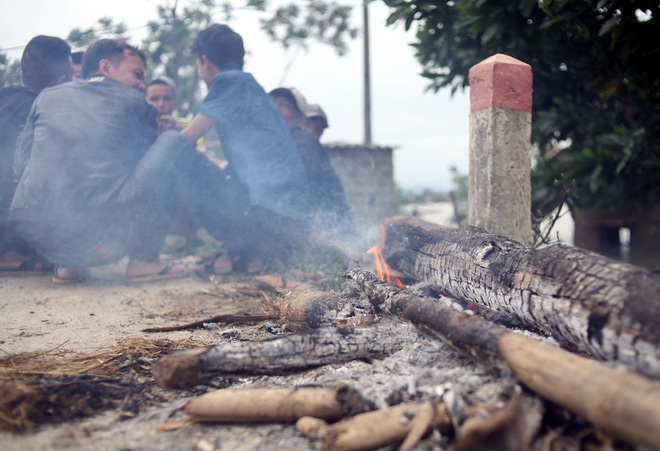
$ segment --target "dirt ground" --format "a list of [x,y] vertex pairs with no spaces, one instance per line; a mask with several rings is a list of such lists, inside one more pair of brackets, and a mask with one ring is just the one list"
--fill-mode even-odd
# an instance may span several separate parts
[[[0,428],[0,450],[278,450],[285,451],[322,449],[320,444],[299,434],[293,424],[235,424],[191,423],[183,407],[201,394],[221,388],[322,386],[330,389],[349,385],[378,408],[409,401],[420,402],[441,398],[451,411],[453,422],[466,411],[482,412],[473,406],[487,406],[505,411],[513,396],[522,391],[504,367],[478,364],[410,324],[392,318],[391,328],[402,349],[380,358],[352,361],[274,375],[232,375],[213,378],[209,383],[187,390],[171,390],[158,387],[150,370],[154,361],[174,350],[208,344],[263,340],[291,333],[281,321],[238,325],[216,324],[180,331],[148,333],[142,329],[185,324],[223,314],[262,314],[271,312],[275,294],[263,291],[252,277],[230,276],[213,281],[197,276],[163,282],[128,284],[124,277],[125,262],[93,270],[91,279],[78,285],[54,286],[49,275],[0,275],[0,423],[14,418],[2,418],[4,407],[21,398],[23,391],[36,386],[50,394],[35,401],[31,415],[41,418],[33,427],[19,431]],[[584,449],[585,436],[592,442],[592,449],[633,449],[629,446],[593,445],[594,429],[565,412],[523,392],[521,407],[506,421],[498,420],[498,430],[525,431],[526,441],[541,431],[546,440],[537,449]],[[457,449],[454,436],[436,431],[413,448],[417,450]],[[490,436],[485,443],[464,445],[462,449],[521,449],[517,445],[493,442]],[[92,370],[70,375],[72,363]],[[66,367],[39,366],[50,362],[70,364]],[[19,409],[12,413],[15,418],[28,415]],[[395,450],[396,444],[382,449]],[[11,358],[29,356],[24,360]]]
[[[433,390],[433,386],[460,380],[462,385],[479,387],[484,378],[470,375],[480,371],[438,341],[423,337],[413,327],[402,323],[397,333],[410,344],[393,356],[372,362],[354,361],[281,376],[237,376],[214,381],[215,387],[202,387],[194,390],[163,390],[150,383],[146,396],[138,397],[137,405],[127,410],[125,401],[113,409],[97,408],[81,418],[62,422],[47,421],[33,429],[22,432],[0,430],[0,450],[86,449],[105,450],[132,450],[187,449],[192,450],[315,449],[316,445],[298,434],[293,425],[231,425],[195,424],[160,433],[158,428],[173,421],[186,419],[183,407],[191,398],[216,387],[269,386],[295,386],[309,383],[332,387],[344,382],[357,387],[363,394],[382,406],[392,394],[414,390]],[[263,325],[234,327],[222,325],[215,328],[145,334],[142,329],[185,323],[228,313],[263,313],[270,301],[266,296],[240,296],[230,289],[238,284],[251,284],[250,280],[232,276],[222,281],[229,291],[219,294],[216,286],[207,279],[194,276],[182,279],[155,283],[129,284],[123,277],[124,265],[120,264],[93,270],[91,279],[78,285],[54,286],[49,275],[0,275],[0,358],[25,353],[43,353],[37,361],[109,352],[124,340],[139,339],[204,344],[233,340],[254,340],[268,338]],[[442,370],[438,370],[430,363],[443,359]],[[33,383],[52,384],[46,379],[31,379]],[[461,361],[460,365],[446,365],[446,359]],[[467,364],[471,369],[467,372],[458,368]],[[490,390],[499,390],[496,383]]]

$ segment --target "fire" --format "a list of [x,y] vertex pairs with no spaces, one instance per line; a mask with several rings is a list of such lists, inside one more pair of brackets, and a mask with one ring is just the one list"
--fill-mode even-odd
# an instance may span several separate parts
[[379,245],[375,245],[366,252],[374,256],[376,268],[376,272],[378,277],[383,280],[394,283],[398,287],[404,286],[400,279],[392,274],[391,270],[386,262]]

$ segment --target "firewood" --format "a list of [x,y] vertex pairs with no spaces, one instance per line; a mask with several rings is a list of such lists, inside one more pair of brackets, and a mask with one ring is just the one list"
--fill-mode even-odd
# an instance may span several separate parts
[[646,268],[614,261],[598,254],[570,246],[556,245],[537,250],[525,247],[516,242],[475,227],[456,229],[443,227],[413,218],[389,219],[385,226],[383,254],[391,267],[418,281],[422,281],[444,295],[480,306],[485,310],[498,311],[514,316],[525,326],[552,336],[563,346],[586,353],[600,360],[615,361],[652,377],[660,377],[660,275]]
[[383,356],[401,349],[405,341],[393,334],[391,325],[385,321],[370,327],[337,329],[331,328],[318,329],[313,331],[260,342],[245,342],[227,343],[176,352],[165,357],[155,363],[152,371],[158,383],[164,388],[187,388],[203,382],[212,376],[235,374],[274,374],[289,370],[298,370],[333,363],[339,363],[357,359],[372,358]]
[[287,279],[281,276],[266,275],[257,277],[259,285],[263,288],[280,292],[281,297],[276,301],[275,305],[279,312],[282,320],[286,321],[293,330],[309,328],[314,329],[331,325],[336,318],[339,301],[339,297],[336,293],[328,291],[322,291],[306,283]]
[[347,451],[368,450],[403,442],[412,430],[415,436],[411,436],[410,444],[432,426],[447,431],[452,425],[444,404],[434,404],[408,403],[360,414],[331,425],[314,418],[304,417],[299,420],[296,425],[298,431],[309,438],[322,440],[322,450],[335,451]]
[[213,323],[234,324],[246,324],[279,319],[279,316],[275,315],[240,315],[228,314],[226,315],[219,315],[196,321],[174,326],[167,326],[148,328],[142,330],[142,332],[150,333],[159,332],[165,332],[185,330],[204,327],[205,324]]
[[339,304],[339,296],[333,292],[309,290],[293,290],[282,297],[277,303],[281,316],[293,329],[308,328],[317,329],[323,326],[330,326],[337,316],[337,311]]
[[350,270],[345,275],[356,281],[360,288],[378,308],[390,312],[440,335],[447,342],[470,355],[493,363],[504,362],[519,381],[541,396],[585,418],[603,431],[628,442],[641,444],[660,450],[660,389],[657,383],[620,366],[611,367],[516,333],[476,316],[457,311],[435,299],[417,296],[408,289],[399,289],[378,279],[374,274],[359,270]]
[[186,405],[185,412],[197,421],[204,422],[222,422],[226,423],[241,422],[293,422],[304,416],[312,416],[328,420],[336,420],[342,417],[344,413],[342,406],[338,399],[336,390],[324,388],[301,388],[263,388],[229,389],[219,390],[205,394],[193,400]]

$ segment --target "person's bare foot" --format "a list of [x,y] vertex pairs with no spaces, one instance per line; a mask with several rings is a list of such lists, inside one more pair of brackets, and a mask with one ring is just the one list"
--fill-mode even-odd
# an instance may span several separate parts
[[126,270],[126,275],[127,279],[137,281],[159,280],[183,277],[191,274],[190,268],[182,262],[178,261],[156,259],[152,261],[132,260],[129,263]]

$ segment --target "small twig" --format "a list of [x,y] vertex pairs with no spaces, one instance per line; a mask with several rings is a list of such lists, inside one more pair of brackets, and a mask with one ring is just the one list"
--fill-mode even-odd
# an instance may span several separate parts
[[[118,379],[114,378],[103,377],[98,379],[78,380],[48,383],[40,383],[37,387],[41,390],[50,389],[54,389],[69,386],[73,386],[81,384],[108,383],[115,383],[120,385],[124,385]],[[38,372],[28,374],[40,376],[79,377],[81,376],[76,374],[46,372],[42,373]],[[26,374],[25,372],[20,374]]]
[[412,419],[411,428],[399,448],[399,451],[410,451],[417,445],[432,425],[436,414],[436,408],[437,407],[430,403],[421,408],[419,413]]
[[279,315],[235,315],[230,314],[226,315],[218,315],[202,320],[175,326],[168,326],[143,329],[142,332],[152,333],[153,332],[167,332],[184,330],[204,327],[204,324],[211,323],[250,323],[264,321],[275,320],[279,319]]

